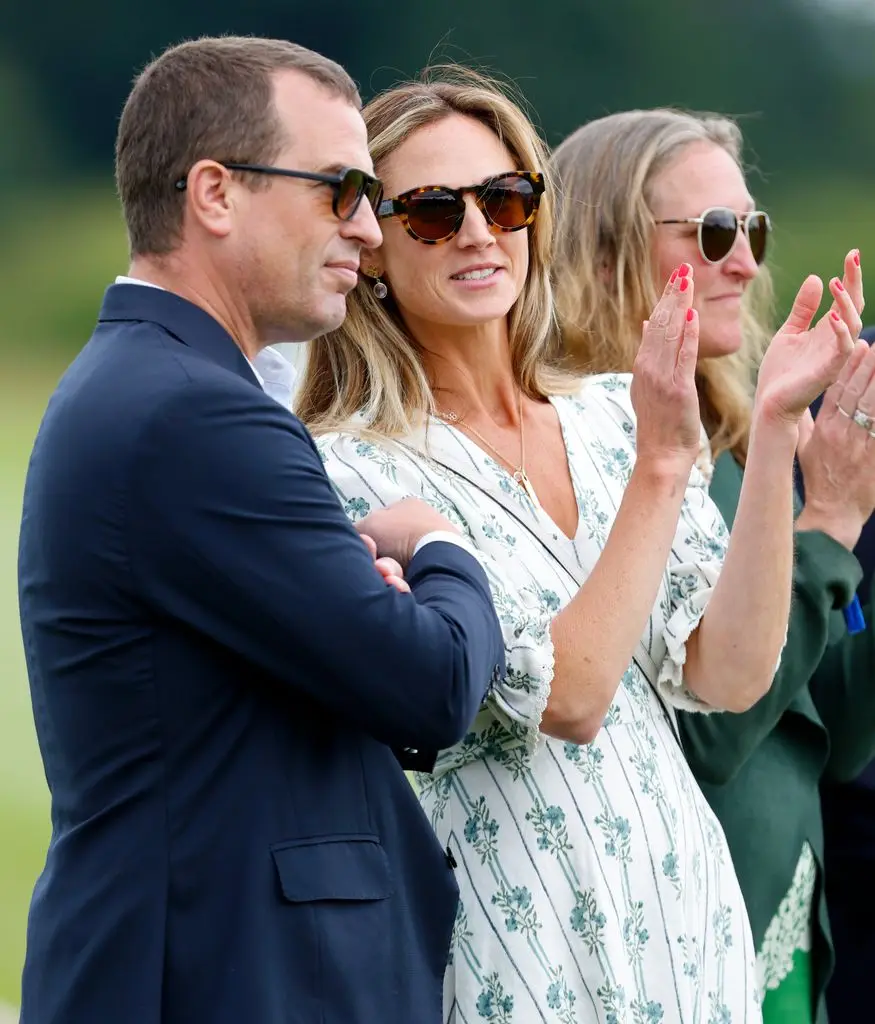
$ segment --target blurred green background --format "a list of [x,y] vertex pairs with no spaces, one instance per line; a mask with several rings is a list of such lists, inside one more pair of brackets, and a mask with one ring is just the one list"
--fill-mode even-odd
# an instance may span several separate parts
[[166,45],[194,35],[246,32],[291,38],[342,61],[357,80],[365,98],[436,59],[460,60],[500,72],[520,88],[551,145],[588,118],[634,106],[673,105],[726,112],[740,118],[748,141],[753,194],[771,212],[776,231],[772,257],[781,313],[806,273],[835,274],[852,245],[875,261],[875,0],[576,0],[550,0],[510,6],[446,0],[436,5],[284,0],[225,0],[153,1],[146,12],[107,0],[45,1],[37,18],[29,5],[8,5],[0,13],[0,490],[0,653],[4,667],[0,703],[0,1001],[17,1002],[27,906],[48,838],[48,799],[34,736],[18,628],[15,565],[21,489],[31,443],[48,396],[58,376],[89,334],[104,286],[126,267],[126,244],[112,184],[112,150],[116,121],[134,73]]

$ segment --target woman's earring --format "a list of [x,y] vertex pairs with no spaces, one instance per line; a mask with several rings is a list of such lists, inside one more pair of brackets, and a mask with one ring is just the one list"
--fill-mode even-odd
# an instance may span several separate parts
[[377,299],[381,300],[385,299],[388,293],[388,288],[380,278],[379,272],[377,267],[368,267],[365,271],[367,276],[374,279],[373,291]]

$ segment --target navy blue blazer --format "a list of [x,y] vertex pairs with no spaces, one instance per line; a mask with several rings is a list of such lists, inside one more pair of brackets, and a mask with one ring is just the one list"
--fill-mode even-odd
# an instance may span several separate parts
[[[871,890],[873,869],[875,865],[875,761],[852,783],[824,785],[822,792],[824,823],[826,896],[836,954],[835,972],[827,991],[827,1004],[832,1024],[855,1024],[862,1019],[861,1008],[869,997],[873,964],[875,964],[875,925],[865,893]],[[858,592],[861,603],[869,604],[875,572],[875,516],[865,525],[855,551],[864,573]],[[875,341],[875,328],[869,328],[861,335],[871,343]],[[875,630],[871,603],[868,610],[867,630]]]
[[475,557],[451,543],[428,543],[406,570],[413,597],[386,586],[335,496],[308,432],[296,418],[263,393],[237,345],[209,314],[170,292],[122,283],[108,288],[95,332],[53,394],[35,443],[26,482],[19,555],[20,611],[35,721],[52,801],[52,837],[29,912],[21,1021],[28,1024],[439,1024],[442,982],[458,895],[450,859],[442,852],[392,751],[446,748],[463,737],[491,681],[504,673],[503,644],[485,575]]
[[[875,515],[864,526],[854,552],[860,563],[863,574],[857,593],[862,604],[868,604],[875,576]],[[872,762],[855,783],[841,785],[841,790],[863,788],[869,790],[872,795],[864,798],[865,812],[857,824],[866,832],[869,855],[875,860],[875,762]],[[860,336],[871,343],[875,342],[875,327],[869,327]],[[868,622],[867,629],[875,629],[875,622]]]

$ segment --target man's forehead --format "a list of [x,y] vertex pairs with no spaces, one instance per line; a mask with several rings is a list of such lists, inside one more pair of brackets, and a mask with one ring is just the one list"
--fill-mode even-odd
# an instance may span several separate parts
[[344,97],[333,93],[324,86],[301,74],[293,72],[277,76],[276,87],[277,110],[290,139],[286,153],[299,162],[299,169],[323,170],[348,166],[355,166],[371,172],[372,166],[367,144],[367,132],[360,111]]

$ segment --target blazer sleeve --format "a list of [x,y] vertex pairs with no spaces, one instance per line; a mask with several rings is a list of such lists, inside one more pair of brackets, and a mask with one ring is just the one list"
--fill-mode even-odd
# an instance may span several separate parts
[[474,556],[451,544],[436,542],[424,546],[406,569],[412,595],[405,595],[386,585],[338,502],[309,434],[293,416],[255,389],[193,383],[162,402],[142,431],[131,471],[127,513],[131,567],[136,588],[157,613],[171,616],[215,640],[284,684],[290,699],[313,698],[388,746],[442,748],[462,739],[487,689],[504,671],[502,638],[484,572]]
[[830,755],[825,771],[826,778],[836,782],[854,781],[875,756],[875,623],[872,618],[875,594],[871,592],[869,603],[863,608],[868,627],[858,634],[850,635],[844,630],[840,639],[828,648],[815,673],[811,686],[812,698],[830,738]]
[[797,533],[793,586],[794,590],[786,644],[771,689],[750,709],[744,713],[703,716],[683,713],[678,716],[685,754],[697,778],[714,785],[727,784],[774,728],[797,694],[809,685],[827,648],[832,613],[848,604],[862,573],[856,558],[837,542],[816,530]]

